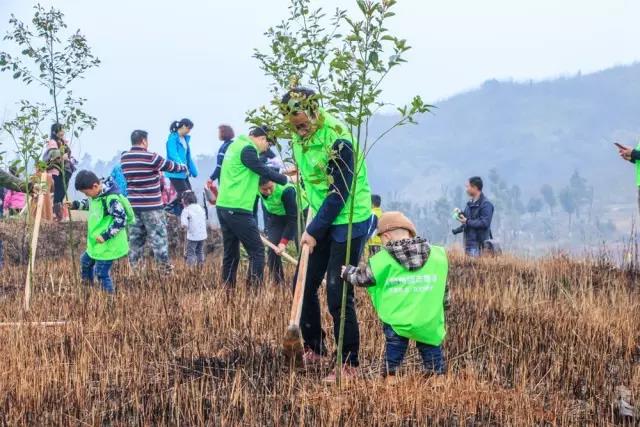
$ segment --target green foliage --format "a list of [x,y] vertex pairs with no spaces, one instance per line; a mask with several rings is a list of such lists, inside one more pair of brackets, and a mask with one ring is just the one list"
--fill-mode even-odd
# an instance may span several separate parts
[[71,88],[72,83],[78,79],[82,79],[87,71],[99,65],[101,61],[94,56],[84,35],[78,30],[65,36],[64,33],[67,28],[62,11],[54,8],[46,9],[39,4],[34,7],[34,14],[30,26],[12,14],[9,22],[10,28],[3,40],[13,42],[17,54],[13,55],[6,51],[0,51],[0,71],[12,73],[12,77],[28,85],[35,82],[46,89],[52,100],[52,111],[56,122],[63,124],[71,132],[72,138],[77,137],[87,128],[95,128],[96,118],[83,111],[83,106],[87,99],[74,97]]
[[553,215],[553,211],[557,204],[557,200],[552,185],[546,184],[541,187],[540,191],[542,195],[545,202],[549,208],[551,214]]
[[532,197],[529,201],[527,205],[527,212],[535,216],[542,211],[544,204],[543,200],[540,198],[536,197]]

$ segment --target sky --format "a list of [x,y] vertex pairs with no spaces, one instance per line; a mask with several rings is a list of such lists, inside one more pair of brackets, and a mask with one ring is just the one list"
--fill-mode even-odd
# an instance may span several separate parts
[[[64,12],[70,29],[80,28],[102,63],[100,67],[89,72],[85,80],[76,85],[74,92],[89,99],[86,110],[98,118],[98,128],[84,134],[75,149],[76,155],[91,154],[93,158],[107,160],[128,147],[131,130],[139,128],[149,130],[152,149],[163,153],[170,121],[186,117],[193,121],[192,144],[196,154],[213,154],[218,149],[217,125],[228,122],[239,132],[246,130],[245,112],[269,101],[268,82],[252,57],[253,49],[265,47],[264,31],[287,16],[287,0],[185,0],[171,2],[163,0],[120,0],[98,1],[76,0],[41,0],[43,5],[53,5]],[[386,101],[401,104],[417,94],[432,103],[478,86],[488,79],[540,80],[581,72],[586,73],[640,60],[640,24],[640,0],[399,0],[389,28],[413,47],[407,57],[408,61],[390,76],[384,88]],[[0,77],[0,118],[9,117],[15,112],[15,103],[22,98],[35,99],[43,94],[43,88],[25,86],[4,72]],[[0,0],[0,34],[6,32],[11,12],[24,20],[30,20],[32,2],[25,0]],[[352,10],[355,1],[318,0],[313,3],[331,12],[338,6]],[[4,150],[11,150],[6,138],[0,138]],[[0,41],[0,50],[9,49],[5,41]]]

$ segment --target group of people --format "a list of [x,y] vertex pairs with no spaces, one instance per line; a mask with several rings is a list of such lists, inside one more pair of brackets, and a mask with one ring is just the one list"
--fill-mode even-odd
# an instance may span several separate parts
[[[314,103],[315,92],[296,87],[282,97],[283,113],[292,130],[291,141],[296,170],[273,167],[273,156],[267,155],[276,141],[268,127],[252,127],[246,135],[235,135],[229,126],[220,126],[221,145],[214,173],[209,177],[208,188],[217,184],[216,208],[223,239],[222,281],[226,287],[235,286],[242,244],[249,258],[247,285],[257,287],[264,281],[265,251],[258,223],[257,208],[259,200],[264,211],[267,239],[274,245],[268,256],[268,265],[275,283],[285,283],[280,256],[290,243],[309,247],[309,257],[302,306],[301,326],[305,348],[303,359],[308,364],[325,362],[327,355],[318,290],[325,281],[327,303],[334,325],[334,339],[338,342],[342,293],[346,285],[346,313],[343,346],[345,377],[356,375],[359,360],[360,338],[353,285],[366,287],[383,324],[383,329],[387,342],[385,375],[394,375],[402,362],[409,340],[416,340],[427,371],[440,374],[446,370],[441,346],[445,335],[445,307],[448,264],[446,251],[419,236],[413,223],[400,212],[382,212],[380,197],[371,194],[366,163],[355,159],[362,159],[361,149],[346,125]],[[204,263],[204,242],[207,236],[205,213],[192,190],[190,179],[199,173],[191,155],[189,134],[194,125],[189,119],[171,123],[166,158],[149,150],[148,132],[141,130],[132,131],[130,149],[122,153],[119,164],[110,177],[101,179],[91,171],[83,170],[76,173],[75,188],[88,197],[86,201],[70,203],[70,208],[88,208],[87,248],[81,259],[83,281],[90,283],[97,277],[106,292],[115,291],[109,270],[114,260],[127,256],[133,271],[138,269],[148,242],[161,269],[171,272],[167,236],[167,211],[180,216],[182,225],[187,227],[187,259],[190,264]],[[479,254],[483,240],[488,237],[493,207],[483,195],[481,178],[471,178],[467,186],[472,200],[457,217],[462,226],[454,232],[464,232],[467,254],[474,256]],[[168,203],[162,199],[162,179],[167,176],[176,192],[176,200]],[[71,164],[69,151],[63,151],[60,165]],[[367,262],[360,263],[368,241]],[[65,183],[67,173],[53,180]],[[325,380],[335,381],[335,370]]]

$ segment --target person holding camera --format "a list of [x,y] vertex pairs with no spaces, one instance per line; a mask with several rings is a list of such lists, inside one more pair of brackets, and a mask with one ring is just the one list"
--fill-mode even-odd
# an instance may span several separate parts
[[465,253],[469,256],[474,257],[480,256],[484,243],[491,239],[491,224],[494,211],[494,206],[485,196],[483,192],[483,182],[480,177],[474,176],[467,181],[466,186],[466,191],[470,199],[463,212],[457,212],[456,219],[462,224],[451,232],[455,235],[463,233]]

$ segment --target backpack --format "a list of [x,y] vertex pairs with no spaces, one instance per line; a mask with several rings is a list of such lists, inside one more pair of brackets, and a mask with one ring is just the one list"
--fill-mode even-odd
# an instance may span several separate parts
[[126,179],[123,173],[121,165],[117,164],[112,170],[110,175],[116,183],[119,189],[121,194],[126,197],[128,196],[127,183]]

